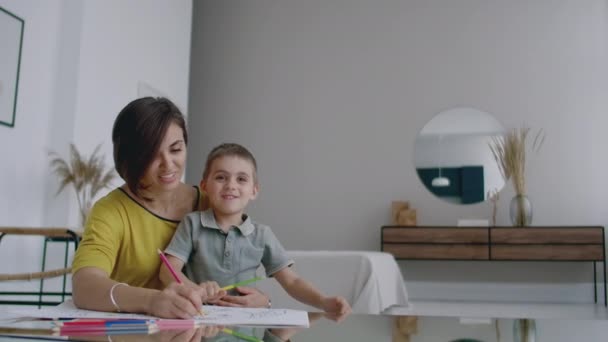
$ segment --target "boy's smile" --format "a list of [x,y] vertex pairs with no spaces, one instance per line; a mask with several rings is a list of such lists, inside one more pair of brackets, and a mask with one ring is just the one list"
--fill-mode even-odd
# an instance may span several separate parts
[[250,161],[237,156],[222,156],[213,161],[207,178],[202,181],[201,188],[206,192],[209,197],[210,205],[214,212],[215,218],[222,229],[226,229],[232,226],[241,224],[244,211],[249,202],[257,197],[258,187],[255,177],[253,165]]

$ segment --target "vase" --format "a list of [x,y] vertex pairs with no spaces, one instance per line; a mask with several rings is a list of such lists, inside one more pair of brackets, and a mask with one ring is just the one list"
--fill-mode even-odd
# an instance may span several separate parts
[[510,215],[511,223],[515,226],[522,227],[531,225],[532,219],[532,205],[529,199],[526,195],[517,195],[513,197],[510,203]]
[[535,320],[531,319],[515,319],[513,323],[513,342],[536,342],[536,333]]

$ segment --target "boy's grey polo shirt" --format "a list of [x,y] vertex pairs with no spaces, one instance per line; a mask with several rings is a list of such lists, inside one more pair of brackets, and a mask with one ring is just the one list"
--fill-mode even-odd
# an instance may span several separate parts
[[232,226],[226,234],[221,230],[216,222],[212,209],[201,212],[194,212],[187,215],[178,226],[174,235],[165,252],[174,256],[185,262],[185,274],[191,280],[197,283],[214,280],[222,287],[255,277],[260,263],[264,266],[267,276],[271,276],[278,271],[293,264],[282,246],[269,227],[253,222],[245,214],[243,223],[239,226]]

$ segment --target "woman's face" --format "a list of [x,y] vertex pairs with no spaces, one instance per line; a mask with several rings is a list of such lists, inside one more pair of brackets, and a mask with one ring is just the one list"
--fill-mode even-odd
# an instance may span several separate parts
[[184,168],[186,160],[186,146],[181,127],[173,122],[169,127],[162,141],[157,154],[144,174],[141,183],[147,192],[161,192],[170,191],[176,189],[181,182],[181,178],[184,172]]

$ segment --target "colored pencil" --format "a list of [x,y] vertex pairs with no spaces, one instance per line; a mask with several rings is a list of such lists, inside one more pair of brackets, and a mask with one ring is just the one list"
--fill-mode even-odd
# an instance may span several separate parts
[[77,320],[61,322],[54,322],[55,326],[64,327],[77,327],[81,326],[86,327],[109,327],[117,325],[121,325],[146,324],[150,322],[150,320],[144,319],[110,319],[106,320],[102,319],[95,319],[89,320],[77,319]]
[[256,277],[251,279],[250,279],[235,283],[235,284],[230,285],[223,287],[222,286],[222,290],[230,290],[237,287],[246,285],[263,279],[262,277]]
[[201,323],[195,320],[187,319],[160,319],[155,321],[155,323],[158,327],[162,329],[181,328],[189,328],[198,327]]
[[[160,249],[157,249],[157,251],[161,260],[165,265],[168,269],[178,284],[182,284],[182,282],[178,275],[171,265],[168,260]],[[198,311],[199,315],[204,316],[205,314],[204,310],[200,307]]]
[[165,265],[168,269],[178,284],[182,284],[182,282],[176,272],[171,265],[168,260],[165,256],[163,252],[159,249],[157,249],[157,251],[159,255],[161,260]]
[[144,335],[153,334],[160,331],[157,326],[149,326],[145,328],[130,329],[90,330],[78,330],[74,331],[70,330],[63,330],[54,331],[53,336],[99,336],[116,335],[139,334]]

